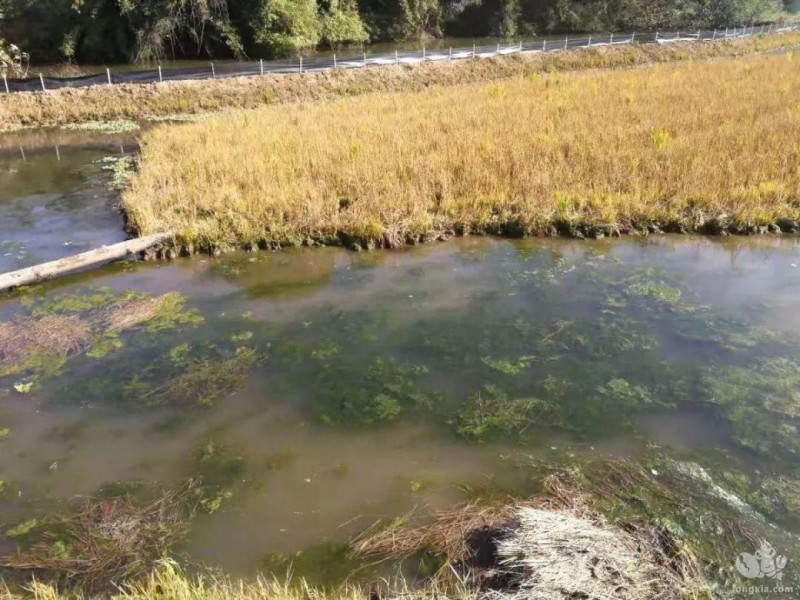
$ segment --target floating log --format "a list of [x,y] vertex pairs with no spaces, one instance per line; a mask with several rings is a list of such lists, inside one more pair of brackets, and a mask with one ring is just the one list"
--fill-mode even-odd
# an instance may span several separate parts
[[17,287],[41,282],[58,277],[86,268],[95,266],[136,254],[143,251],[172,237],[172,232],[167,232],[142,237],[106,246],[79,254],[0,275],[0,292]]

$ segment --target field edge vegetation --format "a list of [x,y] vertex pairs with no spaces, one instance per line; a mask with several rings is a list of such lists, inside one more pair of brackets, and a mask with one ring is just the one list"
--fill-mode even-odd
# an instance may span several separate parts
[[175,252],[220,251],[235,248],[274,248],[290,245],[344,245],[355,249],[398,246],[468,234],[525,235],[616,236],[625,233],[694,232],[710,234],[788,232],[800,231],[800,152],[795,141],[800,134],[800,87],[793,53],[741,60],[690,62],[679,65],[656,65],[633,71],[588,71],[571,74],[554,73],[415,93],[371,95],[334,102],[278,106],[234,113],[178,127],[160,128],[144,134],[140,169],[122,199],[130,231],[141,235],[177,230]]
[[736,57],[800,46],[800,33],[792,32],[705,43],[638,44],[625,46],[585,48],[553,53],[512,55],[493,58],[417,65],[374,67],[366,69],[344,69],[332,72],[297,74],[283,74],[200,81],[166,82],[158,84],[125,84],[0,95],[0,131],[29,126],[51,126],[94,121],[159,118],[210,113],[239,108],[253,108],[266,105],[326,100],[372,93],[421,91],[426,89],[528,76],[548,72],[563,72],[597,68],[624,68],[656,63]]

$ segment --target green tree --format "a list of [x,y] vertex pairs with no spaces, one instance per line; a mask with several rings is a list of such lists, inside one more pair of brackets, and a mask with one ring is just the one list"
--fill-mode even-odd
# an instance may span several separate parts
[[[168,56],[212,54],[214,46],[223,45],[234,57],[243,54],[243,47],[238,33],[231,24],[228,9],[227,0],[118,0],[120,13],[130,21],[136,33],[135,59],[139,61],[158,60]],[[84,0],[73,0],[80,3]]]
[[356,6],[351,2],[344,0],[333,0],[327,12],[322,16],[321,40],[334,48],[342,44],[355,43],[365,43],[369,41],[370,37],[365,24],[360,15]]
[[399,15],[391,30],[394,39],[403,39],[422,38],[428,36],[439,37],[442,33],[442,25],[444,13],[440,0],[398,0]]
[[318,10],[316,0],[266,0],[260,12],[259,18],[255,27],[255,37],[256,41],[267,45],[272,52],[277,55],[293,53],[316,46],[321,42],[322,24]]

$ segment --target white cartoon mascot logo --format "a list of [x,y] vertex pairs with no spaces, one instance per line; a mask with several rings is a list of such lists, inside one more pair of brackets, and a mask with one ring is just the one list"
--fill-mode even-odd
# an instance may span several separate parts
[[763,541],[758,549],[754,554],[746,553],[740,554],[735,564],[737,571],[744,577],[750,579],[763,578],[782,579],[784,566],[785,568],[787,561],[786,556],[778,555],[769,542]]

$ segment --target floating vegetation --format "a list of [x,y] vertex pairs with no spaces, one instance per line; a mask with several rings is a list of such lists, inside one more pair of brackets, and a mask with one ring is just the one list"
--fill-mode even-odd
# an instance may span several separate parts
[[349,379],[355,375],[346,370],[341,357],[335,352],[329,361],[323,363],[320,382],[322,393],[318,402],[321,419],[327,423],[353,422],[364,424],[380,424],[396,420],[405,410],[430,411],[436,403],[437,394],[425,391],[417,385],[418,379],[428,372],[427,367],[410,364],[396,359],[376,358],[355,380]]
[[168,493],[150,503],[142,505],[127,496],[86,501],[74,514],[26,520],[5,531],[4,535],[17,541],[17,552],[0,556],[0,566],[10,574],[35,574],[37,580],[71,587],[76,586],[87,592],[97,592],[112,586],[114,582],[132,581],[148,575],[160,561],[168,556],[173,546],[184,536],[192,508],[188,501],[192,487],[191,483],[178,491]]
[[523,372],[533,358],[525,357],[519,359],[514,362],[506,360],[496,360],[489,357],[482,357],[482,362],[494,370],[509,375],[516,375]]
[[136,170],[137,160],[136,156],[108,156],[94,162],[102,163],[102,170],[112,172],[112,178],[109,187],[113,190],[121,191],[127,187]]
[[705,368],[701,383],[704,400],[719,407],[725,417],[731,422],[734,437],[741,445],[768,456],[779,454],[795,456],[800,452],[800,438],[798,428],[800,417],[800,363],[784,357],[759,359],[752,367],[728,366]]
[[214,513],[233,497],[236,484],[240,482],[245,468],[245,462],[241,457],[233,456],[229,447],[212,440],[202,446],[195,455],[193,465],[193,476],[198,476],[198,483],[193,489],[193,494],[197,499],[199,507],[208,514]]
[[184,309],[185,300],[182,294],[175,292],[154,296],[133,292],[114,294],[107,289],[91,289],[71,294],[56,294],[46,298],[26,298],[22,301],[29,313],[0,324],[0,376],[24,376],[28,381],[15,383],[15,389],[22,393],[29,391],[36,382],[59,373],[69,359],[82,354],[90,358],[101,358],[123,346],[120,334],[139,329],[147,333],[153,333],[183,325],[195,325],[203,321],[197,311]]
[[250,371],[258,360],[258,354],[251,348],[237,348],[233,356],[222,360],[216,359],[195,360],[188,362],[183,371],[169,382],[164,393],[158,396],[173,403],[187,405],[212,406],[221,398],[242,387],[247,381]]
[[140,128],[139,124],[133,121],[121,119],[122,120],[102,121],[88,121],[80,123],[71,123],[61,126],[61,129],[73,131],[89,131],[101,133],[112,134],[126,133],[139,130]]
[[585,319],[569,321],[560,320],[555,323],[553,329],[541,340],[540,345],[544,347],[551,347],[562,350],[583,351],[595,356],[605,356],[627,352],[652,350],[658,346],[658,341],[651,328],[644,324],[625,317],[608,315],[595,319]]
[[468,439],[479,441],[520,435],[532,426],[555,422],[557,412],[553,406],[547,402],[534,398],[509,398],[503,390],[488,384],[460,411],[457,421],[457,433]]
[[634,385],[622,378],[615,378],[596,388],[595,393],[588,405],[587,410],[597,416],[609,413],[616,414],[628,414],[639,411],[654,404],[649,391],[642,386]]

